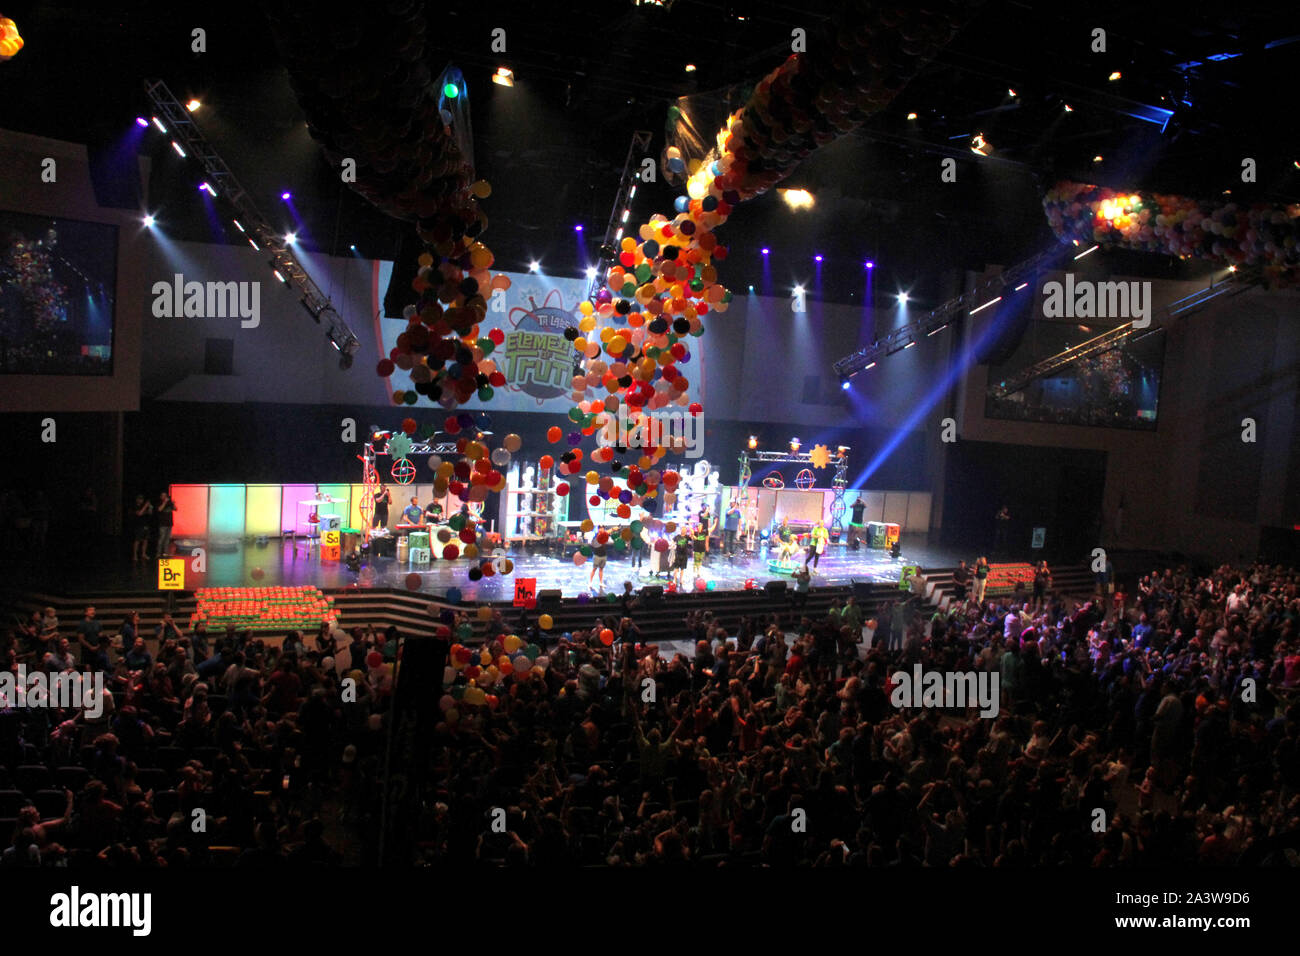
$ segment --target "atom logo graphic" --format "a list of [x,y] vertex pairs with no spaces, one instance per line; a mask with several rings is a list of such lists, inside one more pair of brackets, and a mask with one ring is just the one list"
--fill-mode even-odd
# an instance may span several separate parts
[[416,472],[415,466],[411,460],[407,458],[399,458],[393,464],[391,471],[391,475],[396,482],[402,485],[408,485],[413,482]]
[[810,469],[803,469],[797,475],[795,479],[796,487],[802,490],[809,490],[815,486],[815,477],[813,473]]
[[772,489],[784,489],[784,483],[783,478],[778,474],[771,474],[764,478],[762,482],[763,486]]

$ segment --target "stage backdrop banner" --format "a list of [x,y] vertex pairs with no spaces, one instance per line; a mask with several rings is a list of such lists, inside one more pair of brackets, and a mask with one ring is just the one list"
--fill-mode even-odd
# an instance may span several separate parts
[[[511,288],[489,301],[489,311],[480,326],[480,337],[486,337],[493,329],[501,329],[506,339],[489,357],[506,378],[506,386],[498,389],[487,403],[474,398],[462,407],[487,411],[540,412],[564,417],[573,405],[571,383],[574,376],[576,355],[572,343],[564,338],[565,328],[577,328],[581,316],[577,306],[588,297],[589,283],[585,278],[556,277],[527,273],[504,273],[511,281]],[[707,404],[699,362],[701,350],[696,340],[688,336],[684,342],[690,354],[682,372],[690,377],[692,399]],[[380,319],[385,354],[395,347],[398,335],[407,328],[406,319]],[[390,392],[414,388],[409,373],[397,369],[388,380]],[[386,289],[392,274],[392,262],[379,262],[378,288]],[[428,407],[423,399],[419,408]]]

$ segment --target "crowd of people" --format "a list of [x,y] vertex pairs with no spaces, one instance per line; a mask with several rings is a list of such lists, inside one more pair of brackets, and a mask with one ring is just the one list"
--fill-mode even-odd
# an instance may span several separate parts
[[[854,599],[815,618],[773,615],[726,621],[702,612],[683,621],[683,637],[694,653],[668,653],[641,640],[631,591],[609,617],[553,640],[529,618],[507,622],[497,611],[485,622],[488,656],[503,654],[509,634],[542,645],[544,658],[495,682],[477,704],[464,667],[416,675],[419,695],[455,695],[458,704],[423,724],[420,800],[399,843],[416,863],[460,865],[1116,866],[1281,863],[1300,852],[1300,571],[1259,566],[1197,574],[1185,568],[1157,571],[1139,580],[1130,597],[1067,601],[1047,589],[1030,599],[955,600],[943,611],[908,596],[865,611]],[[0,654],[9,669],[94,670],[106,678],[101,707],[56,712],[0,702],[0,811],[9,839],[5,865],[55,865],[76,861],[137,866],[327,864],[371,861],[380,814],[383,742],[400,661],[397,631],[323,629],[311,640],[293,632],[279,644],[233,630],[215,636],[168,619],[150,636],[131,615],[111,635],[89,608],[70,642],[49,611],[8,630]],[[1002,698],[996,718],[955,707],[900,709],[890,700],[893,674],[919,663],[926,671],[996,673]],[[463,615],[441,633],[469,634]],[[192,828],[196,808],[207,816],[205,833]]]

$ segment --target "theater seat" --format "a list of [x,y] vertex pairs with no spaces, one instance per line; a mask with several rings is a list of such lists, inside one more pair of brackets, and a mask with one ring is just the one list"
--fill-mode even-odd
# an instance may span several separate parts
[[16,767],[13,776],[15,786],[30,796],[39,790],[48,788],[53,784],[52,775],[48,767],[41,764],[29,764]]
[[152,803],[155,814],[165,823],[179,808],[179,795],[177,791],[171,789],[155,792]]
[[17,790],[5,790],[0,792],[0,817],[7,818],[11,817],[16,818],[22,808],[28,805],[29,801],[25,794]]
[[58,818],[62,816],[66,808],[66,795],[63,791],[51,789],[42,789],[33,794],[32,801],[37,808],[42,820]]
[[83,767],[77,766],[63,766],[55,769],[55,778],[57,785],[78,793],[89,779],[89,771]]

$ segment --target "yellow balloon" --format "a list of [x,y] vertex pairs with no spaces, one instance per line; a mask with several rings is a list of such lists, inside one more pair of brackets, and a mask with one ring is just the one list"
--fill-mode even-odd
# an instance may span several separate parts
[[477,611],[477,616],[479,620],[486,621],[490,619],[492,615],[492,609],[488,606],[484,605],[479,607]]
[[520,449],[522,442],[519,435],[512,433],[506,436],[504,440],[504,447],[513,454]]
[[593,485],[597,484],[599,480],[599,474],[594,470],[590,470],[586,475],[587,483]]
[[539,627],[543,630],[550,630],[554,624],[552,617],[548,614],[541,614],[538,621]]
[[471,185],[471,191],[475,197],[482,199],[491,195],[491,186],[486,180],[479,180]]
[[586,352],[588,344],[586,338],[581,336],[574,340],[574,344],[575,350],[579,352]]
[[583,521],[580,527],[584,533],[591,531],[594,526],[594,524],[591,519],[588,518]]
[[523,645],[523,641],[516,635],[512,634],[505,637],[504,645],[505,649],[508,654],[512,654]]

